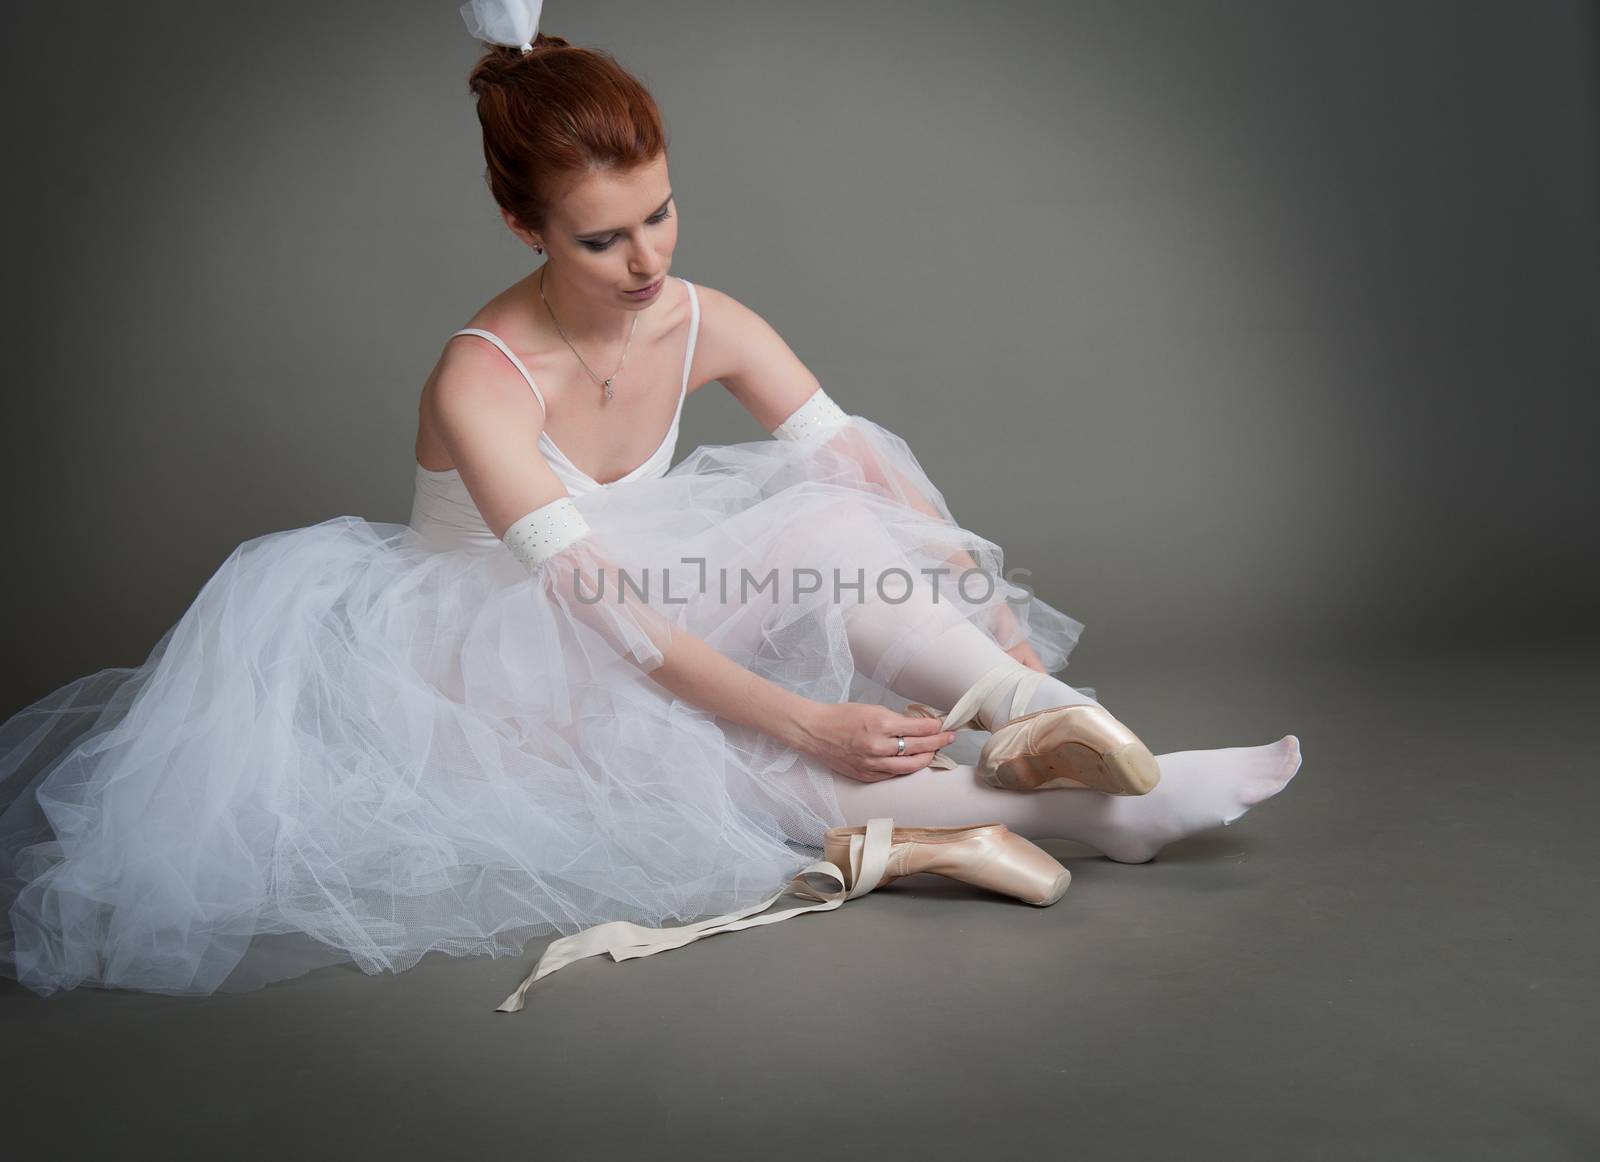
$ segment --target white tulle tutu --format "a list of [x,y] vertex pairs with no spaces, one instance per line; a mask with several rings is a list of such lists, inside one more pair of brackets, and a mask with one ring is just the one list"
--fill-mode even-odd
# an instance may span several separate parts
[[[251,539],[235,548],[140,667],[101,670],[57,690],[0,725],[0,967],[40,994],[86,983],[175,994],[244,989],[344,960],[368,972],[405,970],[426,953],[519,954],[531,938],[618,919],[658,926],[731,910],[767,897],[816,856],[824,828],[841,823],[831,772],[762,734],[730,724],[677,699],[647,675],[660,654],[622,605],[579,609],[545,570],[531,573],[490,536],[449,536],[477,519],[439,474],[418,470],[418,520],[379,524],[348,515]],[[940,511],[912,508],[824,438],[700,447],[671,470],[574,495],[595,535],[572,553],[597,552],[651,585],[649,609],[783,687],[818,701],[894,701],[894,649],[860,673],[842,620],[855,592],[794,592],[787,570],[810,569],[825,579],[944,568],[963,549],[998,583],[990,593],[944,594],[946,605],[986,627],[1008,597],[1019,620],[1000,646],[1028,638],[1052,671],[1064,665],[1082,624],[1006,582],[1000,548],[956,524],[904,441],[872,421],[852,415],[850,431]],[[741,569],[759,579],[777,568],[785,591],[739,599]],[[903,614],[904,646],[920,640],[915,615]]]

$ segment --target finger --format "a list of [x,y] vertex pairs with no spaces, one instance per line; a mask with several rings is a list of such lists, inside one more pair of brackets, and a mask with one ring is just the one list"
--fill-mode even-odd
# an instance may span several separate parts
[[875,760],[862,768],[880,778],[892,778],[914,773],[927,767],[931,761],[932,752],[923,754],[886,758]]
[[897,735],[903,734],[908,737],[933,735],[946,733],[941,718],[928,718],[913,716],[900,716],[888,727],[891,733]]
[[924,753],[949,745],[954,741],[954,732],[945,731],[940,733],[918,736],[905,735],[906,743],[904,750],[900,750],[898,738],[892,738],[873,744],[873,752],[868,758],[891,758]]
[[[951,744],[955,738],[955,732],[942,732],[942,733],[917,737],[907,737],[905,755],[927,754]],[[904,757],[897,756],[891,751],[889,757]]]
[[906,764],[897,770],[897,774],[902,775],[915,773],[929,768],[933,755],[933,751],[913,756],[909,755],[902,759],[890,761]]

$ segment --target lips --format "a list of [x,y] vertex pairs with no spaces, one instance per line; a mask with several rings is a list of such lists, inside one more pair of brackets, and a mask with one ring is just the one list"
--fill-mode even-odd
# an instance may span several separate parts
[[638,294],[652,289],[658,285],[662,280],[658,279],[651,283],[639,288],[630,289],[627,293],[634,294]]

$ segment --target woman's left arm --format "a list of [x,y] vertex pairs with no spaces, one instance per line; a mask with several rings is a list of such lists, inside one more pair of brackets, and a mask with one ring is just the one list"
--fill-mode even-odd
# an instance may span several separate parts
[[[865,479],[891,498],[938,521],[953,525],[957,523],[930,480],[925,488],[894,463],[897,458],[915,465],[914,455],[897,438],[898,448],[885,447],[881,430],[856,422],[827,395],[816,377],[764,318],[728,295],[697,283],[702,307],[701,333],[697,341],[697,365],[725,388],[776,439],[802,439],[826,432],[829,447],[859,464]],[[1007,651],[1030,668],[1045,671],[1009,603],[1001,602],[988,629],[1000,643],[1013,642]],[[962,570],[979,568],[968,552],[958,549],[946,559]]]

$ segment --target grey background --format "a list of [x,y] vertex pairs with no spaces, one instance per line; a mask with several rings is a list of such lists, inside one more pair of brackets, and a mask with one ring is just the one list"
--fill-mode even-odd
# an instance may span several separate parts
[[[838,399],[905,436],[961,521],[1002,545],[1042,596],[1088,624],[1068,673],[1083,685],[1113,656],[1158,666],[1173,655],[1369,653],[1374,648],[1587,634],[1595,629],[1593,387],[1600,382],[1600,117],[1595,9],[1582,3],[731,3],[551,5],[544,28],[611,51],[651,87],[665,113],[681,231],[673,271],[736,295],[769,319]],[[17,6],[6,11],[10,357],[5,456],[11,466],[5,703],[11,710],[101,665],[135,665],[240,540],[348,513],[391,522],[408,517],[417,393],[447,334],[530,264],[489,200],[465,75],[477,51],[451,3]],[[690,398],[679,446],[766,438],[754,421],[715,385]]]
[[[517,1017],[491,1011],[538,958],[429,958],[398,976],[334,967],[254,993],[197,999],[79,989],[45,999],[0,980],[7,1144],[27,1158],[445,1157],[814,1159],[843,1151],[885,1159],[1568,1159],[1597,1157],[1596,747],[1594,386],[1600,381],[1600,20],[1581,3],[1292,2],[551,4],[545,29],[612,51],[652,87],[666,114],[682,230],[674,271],[739,296],[771,320],[841,402],[904,435],[964,522],[1001,544],[1049,600],[1088,623],[1067,677],[1092,686],[1158,753],[1301,737],[1307,763],[1288,790],[1233,825],[1169,845],[1151,865],[1123,866],[1061,841],[1074,886],[1057,907],[1030,910],[934,876],[910,877],[836,911],[631,962],[577,964],[539,985]],[[401,522],[409,512],[416,395],[445,337],[526,263],[489,201],[465,79],[477,49],[443,3],[13,6],[4,9],[8,359],[6,709],[97,667],[136,664],[240,540],[344,514]],[[766,437],[714,386],[690,398],[679,447]]]

